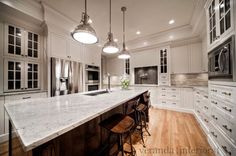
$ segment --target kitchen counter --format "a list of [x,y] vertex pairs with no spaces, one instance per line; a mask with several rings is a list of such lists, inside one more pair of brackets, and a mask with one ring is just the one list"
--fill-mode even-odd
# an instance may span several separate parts
[[58,97],[54,97],[43,99],[39,99],[30,101],[22,102],[15,104],[6,104],[5,106],[6,110],[9,115],[12,124],[15,129],[16,133],[20,140],[25,151],[28,151],[37,147],[67,132],[79,126],[120,105],[146,92],[147,89],[140,87],[136,87],[128,90],[114,89],[111,93],[101,94],[96,96],[92,96],[81,94],[76,94],[66,95]]

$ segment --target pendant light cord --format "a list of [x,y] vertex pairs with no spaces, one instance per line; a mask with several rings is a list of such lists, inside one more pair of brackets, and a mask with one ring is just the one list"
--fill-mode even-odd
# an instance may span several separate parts
[[87,0],[85,0],[85,14],[87,17]]
[[109,31],[111,34],[111,0],[110,1],[110,5],[109,6],[110,8],[109,13],[110,11],[109,23],[110,23],[109,27]]
[[121,9],[123,12],[123,50],[125,50],[126,49],[125,44],[125,15],[126,7],[122,7]]

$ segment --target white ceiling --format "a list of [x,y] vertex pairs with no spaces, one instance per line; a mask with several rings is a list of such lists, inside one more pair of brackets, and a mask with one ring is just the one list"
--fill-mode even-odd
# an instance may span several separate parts
[[[126,35],[127,41],[133,40],[139,37],[142,37],[171,29],[177,27],[190,24],[191,19],[195,6],[196,0],[112,0],[112,30],[114,34],[114,38],[117,38],[121,43],[122,39],[122,17],[121,6],[127,6],[126,19]],[[109,4],[109,0],[88,0],[88,13],[91,18],[93,22],[92,25],[96,31],[100,39],[102,40],[106,39],[108,30]],[[79,23],[81,19],[81,13],[84,9],[84,0],[41,0],[53,8],[69,18]],[[174,19],[175,23],[173,25],[169,25],[168,23],[170,19]],[[141,33],[140,35],[135,35],[138,29]]]

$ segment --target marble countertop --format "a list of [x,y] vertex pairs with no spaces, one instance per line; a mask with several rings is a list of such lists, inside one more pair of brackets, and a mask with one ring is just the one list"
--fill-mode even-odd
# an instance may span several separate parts
[[128,90],[122,90],[117,88],[113,89],[111,93],[96,95],[98,96],[90,96],[79,93],[77,94],[66,95],[57,97],[52,97],[43,99],[39,99],[22,102],[11,104],[6,104],[5,107],[16,133],[20,140],[25,151],[28,151],[53,139],[61,135],[106,112],[145,92],[148,90],[141,87],[132,88]]

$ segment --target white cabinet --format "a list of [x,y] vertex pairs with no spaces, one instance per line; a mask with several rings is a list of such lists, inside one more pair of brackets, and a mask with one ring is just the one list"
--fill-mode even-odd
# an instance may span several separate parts
[[69,54],[68,56],[68,44],[66,38],[62,36],[58,35],[54,33],[50,33],[50,48],[51,56],[59,58],[68,58]]
[[70,59],[74,61],[83,62],[84,58],[83,53],[83,45],[66,37],[62,35],[59,35],[55,33],[51,32],[50,35],[50,48],[51,56],[53,57],[66,59]]
[[188,47],[186,46],[182,46],[178,47],[173,47],[171,50],[171,69],[172,73],[188,73],[189,71],[189,62]]
[[40,79],[39,78],[40,73],[39,64],[34,62],[19,61],[16,59],[5,59],[4,62],[5,66],[4,67],[4,90],[5,92],[18,91],[31,90],[40,88],[39,84]]
[[84,59],[85,57],[84,62],[86,64],[100,66],[101,66],[101,48],[96,45],[87,45],[82,48],[84,48],[83,52],[84,50]]
[[232,34],[233,34],[234,28],[234,17],[232,16],[235,16],[234,11],[235,8],[233,7],[235,2],[234,0],[208,0],[205,8],[206,9],[207,25],[208,44],[210,49],[214,48],[216,46],[222,42]]
[[0,135],[5,133],[3,132],[5,131],[4,128],[4,97],[0,97]]
[[178,110],[183,111],[188,111],[192,109],[193,109],[193,89],[191,88],[187,88],[169,87],[158,87],[157,103],[155,106],[163,108]]
[[131,67],[133,68],[140,67],[153,66],[157,66],[159,63],[157,49],[149,49],[151,50],[147,50],[131,53],[130,64],[131,62]]
[[194,44],[183,45],[185,46],[172,47],[171,50],[171,73],[175,74],[178,73],[198,73],[203,72],[202,63],[202,48],[201,43],[192,43]]
[[225,155],[236,155],[236,123],[235,119],[236,113],[235,109],[236,99],[236,87],[234,87],[230,85],[226,85],[227,83],[218,84],[210,81],[209,86],[209,91],[210,103],[212,108],[210,113],[211,121],[210,132],[213,139],[215,143],[218,147],[218,151],[223,153]]
[[190,47],[190,72],[193,73],[197,73],[202,72],[202,50],[201,43],[194,43],[196,44],[191,44]]
[[158,74],[159,72],[158,81],[158,85],[161,86],[169,86],[170,84],[170,62],[169,64],[170,60],[170,48],[169,46],[167,47],[163,47],[158,49],[158,53],[159,57],[158,57],[160,61],[159,62],[159,67]]

